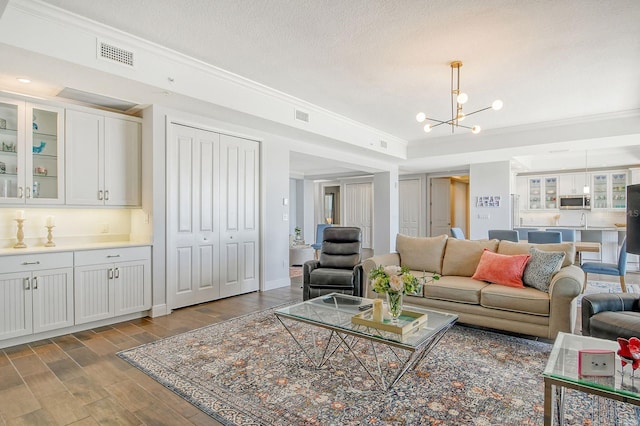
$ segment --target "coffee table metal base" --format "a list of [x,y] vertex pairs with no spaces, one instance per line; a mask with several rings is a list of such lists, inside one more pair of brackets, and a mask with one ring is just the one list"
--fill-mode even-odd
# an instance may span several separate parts
[[[296,343],[314,365],[318,368],[322,368],[333,356],[341,346],[349,352],[377,385],[383,390],[388,391],[411,369],[415,370],[421,362],[431,351],[454,323],[450,324],[431,336],[428,342],[418,350],[412,351],[384,344],[393,354],[398,361],[399,371],[388,380],[385,379],[385,369],[373,340],[369,340],[346,332],[341,332],[331,328],[325,328],[317,324],[313,324],[313,337],[311,346],[307,348],[290,328],[283,319],[295,322],[305,322],[289,318],[284,318],[275,313],[278,319]],[[359,344],[369,344],[375,360],[374,366],[367,366],[364,360],[355,349]],[[325,345],[318,346],[314,343],[325,340],[316,338],[316,334],[321,329],[325,329],[330,333]],[[378,333],[378,330],[363,326],[359,326],[362,330],[374,335]],[[402,352],[410,352],[404,357]]]

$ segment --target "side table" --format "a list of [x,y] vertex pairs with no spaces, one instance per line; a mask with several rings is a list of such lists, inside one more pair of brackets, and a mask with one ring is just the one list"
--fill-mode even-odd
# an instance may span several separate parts
[[315,250],[311,247],[307,245],[302,246],[291,246],[289,252],[289,266],[302,266],[305,262],[309,260],[313,260],[315,256]]

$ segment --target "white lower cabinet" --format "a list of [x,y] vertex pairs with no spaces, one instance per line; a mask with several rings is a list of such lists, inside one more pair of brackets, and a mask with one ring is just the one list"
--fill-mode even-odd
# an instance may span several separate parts
[[151,284],[150,259],[151,255],[149,247],[133,247],[129,248],[88,250],[75,253],[75,324],[81,324],[141,311],[148,310],[151,306]]
[[73,256],[71,252],[61,253],[8,256],[0,258],[0,268],[3,272],[0,276],[0,339],[6,339],[53,330],[74,325],[73,304]]

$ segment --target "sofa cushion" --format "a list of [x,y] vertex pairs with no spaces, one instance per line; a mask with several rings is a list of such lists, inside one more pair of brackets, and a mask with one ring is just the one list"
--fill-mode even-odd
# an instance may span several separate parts
[[469,304],[480,304],[481,290],[488,285],[486,282],[474,280],[468,277],[450,276],[443,276],[438,280],[434,280],[423,287],[424,298],[425,297]]
[[521,288],[516,288],[502,285],[490,284],[482,289],[481,293],[480,304],[484,307],[522,313],[535,315],[548,316],[550,311],[550,298],[549,294],[529,287]]
[[396,251],[400,254],[401,266],[407,267],[411,270],[431,272],[441,274],[441,269],[442,256],[448,238],[447,235],[443,235],[432,237],[414,237],[398,234],[396,240]]
[[525,288],[522,279],[525,268],[531,255],[505,255],[494,253],[485,249],[482,255],[477,268],[472,278],[477,280],[520,288]]
[[499,241],[495,239],[491,240],[464,240],[449,238],[445,248],[442,270],[442,275],[454,275],[466,277],[471,277],[475,272],[483,252],[485,248],[493,252],[497,250]]
[[537,244],[514,242],[503,240],[501,239],[497,252],[501,254],[513,255],[518,254],[528,254],[531,247],[535,247],[540,250],[557,252],[561,251],[565,252],[565,257],[562,264],[562,267],[573,265],[574,263],[576,251],[575,246],[572,242],[558,243]]
[[531,257],[524,271],[523,278],[524,284],[542,291],[548,292],[550,283],[553,275],[559,271],[565,258],[565,252],[548,252],[540,250],[535,247],[531,247],[530,250]]

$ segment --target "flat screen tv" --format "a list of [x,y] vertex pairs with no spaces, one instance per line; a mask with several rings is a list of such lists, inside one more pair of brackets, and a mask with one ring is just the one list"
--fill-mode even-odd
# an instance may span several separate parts
[[626,219],[627,253],[640,254],[640,184],[636,184],[627,186],[627,217]]

